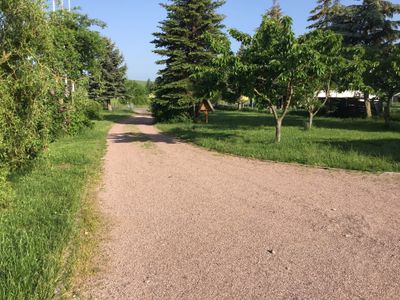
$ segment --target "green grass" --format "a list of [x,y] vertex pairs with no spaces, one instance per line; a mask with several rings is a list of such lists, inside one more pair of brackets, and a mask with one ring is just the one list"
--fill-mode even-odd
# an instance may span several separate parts
[[179,138],[215,151],[264,160],[299,163],[308,165],[377,172],[384,171],[400,171],[400,122],[392,122],[391,130],[385,129],[382,120],[342,119],[316,117],[314,129],[308,131],[304,130],[305,117],[298,114],[291,114],[285,119],[282,136],[282,142],[278,144],[273,143],[275,131],[273,118],[267,114],[255,112],[250,113],[217,111],[210,116],[210,124],[157,124],[160,129]]
[[0,210],[0,299],[4,300],[33,299],[52,299],[56,290],[61,293],[65,288],[72,271],[76,253],[81,223],[81,205],[91,179],[100,173],[101,161],[106,149],[106,133],[113,123],[129,114],[125,112],[106,113],[104,121],[96,121],[93,129],[88,129],[78,136],[63,138],[50,145],[48,151],[34,162],[31,168],[23,174],[14,174],[11,179],[15,194],[15,198],[9,207]]

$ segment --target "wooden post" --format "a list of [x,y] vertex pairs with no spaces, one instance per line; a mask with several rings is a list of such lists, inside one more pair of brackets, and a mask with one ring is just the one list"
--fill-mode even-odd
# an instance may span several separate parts
[[209,113],[207,109],[205,112],[206,120],[206,124],[208,124],[208,113]]

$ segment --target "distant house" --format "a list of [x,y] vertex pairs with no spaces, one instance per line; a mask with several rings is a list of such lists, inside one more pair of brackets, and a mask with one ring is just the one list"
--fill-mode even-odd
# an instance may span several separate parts
[[400,93],[399,93],[395,95],[394,94],[392,101],[395,102],[400,102]]
[[[326,108],[328,112],[334,115],[342,117],[355,117],[364,116],[366,112],[364,93],[359,91],[348,91],[340,92],[332,91],[329,95],[329,99],[326,105]],[[382,103],[376,95],[369,95],[369,97],[371,104],[372,113],[376,115],[382,111]],[[323,101],[326,97],[326,92],[320,92],[317,97]]]

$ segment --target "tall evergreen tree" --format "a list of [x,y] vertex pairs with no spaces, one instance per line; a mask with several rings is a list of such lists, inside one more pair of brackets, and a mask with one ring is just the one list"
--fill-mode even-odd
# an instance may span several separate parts
[[[321,29],[330,29],[342,35],[347,46],[362,46],[366,49],[364,58],[371,66],[379,64],[382,60],[383,48],[387,47],[394,43],[400,39],[400,32],[398,29],[400,22],[393,18],[400,13],[400,5],[384,0],[359,0],[361,3],[345,6],[333,2],[328,0],[319,0],[319,6],[311,13],[315,14],[309,18],[317,22],[310,27]],[[375,84],[377,79],[373,77],[373,70],[367,70],[364,75],[364,85],[368,88],[364,91],[367,117],[372,117],[371,105],[369,98],[369,91],[376,90]]]
[[191,77],[195,72],[195,68],[207,64],[215,54],[213,52],[210,47],[210,36],[221,35],[223,16],[215,12],[226,1],[220,0],[173,0],[168,4],[160,4],[167,12],[167,18],[160,23],[160,32],[154,34],[155,38],[154,42],[156,49],[154,52],[164,57],[156,63],[166,66],[159,72],[159,76],[156,80],[155,95],[152,105],[152,109],[155,116],[158,120],[165,120],[184,115],[188,116],[192,113],[198,101],[198,95],[195,94],[195,84]]
[[316,8],[311,11],[311,15],[308,20],[310,22],[315,22],[308,27],[311,29],[330,29],[334,20],[338,13],[341,8],[340,0],[318,0]]
[[319,29],[330,29],[341,34],[344,38],[345,45],[362,45],[374,47],[379,47],[391,44],[400,39],[400,32],[398,29],[400,25],[400,21],[393,18],[400,13],[400,4],[395,4],[390,1],[382,0],[358,0],[362,3],[345,6],[336,0],[318,0],[319,4],[311,13],[309,20],[316,22],[309,27]]
[[348,15],[347,19],[352,18],[351,26],[344,28],[343,32],[346,42],[353,45],[358,45],[358,44],[375,47],[379,47],[391,44],[400,38],[400,32],[398,29],[400,22],[393,19],[394,16],[400,13],[400,4],[394,4],[390,1],[380,0],[363,0],[361,4],[348,6]]
[[151,80],[152,79],[148,79],[146,83],[146,86],[145,86],[148,93],[150,94],[153,90],[154,84]]
[[102,86],[102,91],[99,98],[103,101],[106,109],[112,109],[111,104],[111,99],[124,99],[126,95],[126,77],[127,67],[124,61],[124,57],[116,46],[112,41],[108,39],[104,39],[106,46],[106,52],[101,65],[101,75],[100,82],[92,82],[92,86]]

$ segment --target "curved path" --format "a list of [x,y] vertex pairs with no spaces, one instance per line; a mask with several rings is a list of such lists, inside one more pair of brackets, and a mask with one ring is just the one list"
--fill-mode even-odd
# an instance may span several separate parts
[[109,234],[102,243],[98,260],[100,271],[87,283],[85,298],[94,299],[398,299],[400,292],[400,176],[396,174],[375,175],[352,172],[325,170],[285,164],[255,161],[212,153],[162,135],[155,129],[149,116],[139,115],[114,126],[108,137],[109,148],[105,160],[104,188],[99,195],[101,210],[109,222]]

